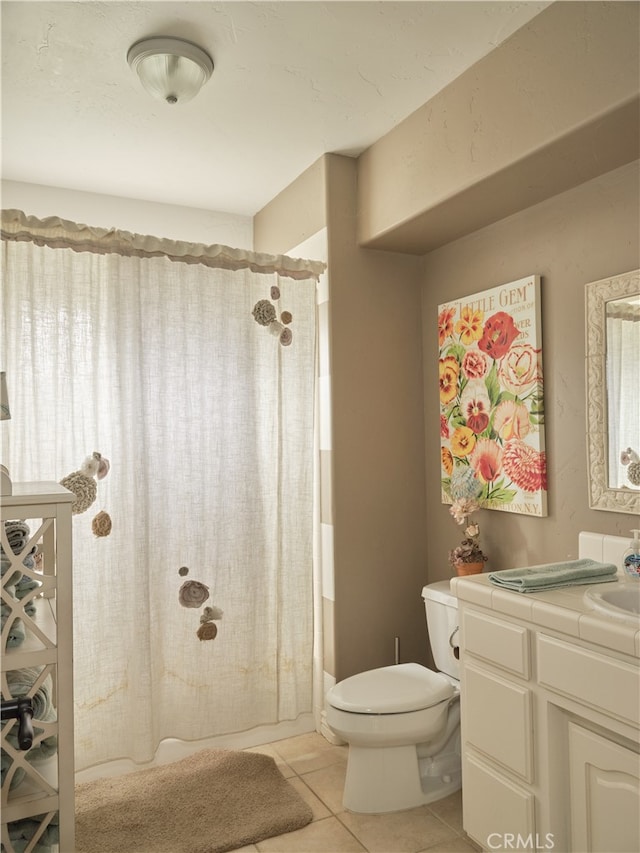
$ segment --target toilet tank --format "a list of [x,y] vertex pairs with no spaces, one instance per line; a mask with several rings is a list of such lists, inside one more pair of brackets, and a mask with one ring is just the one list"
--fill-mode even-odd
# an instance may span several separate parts
[[459,680],[460,676],[459,663],[454,655],[454,651],[450,642],[451,637],[454,646],[459,646],[459,638],[456,630],[458,626],[458,617],[457,598],[451,593],[449,581],[439,581],[425,586],[422,591],[422,596],[424,600],[429,637],[434,660],[437,670]]

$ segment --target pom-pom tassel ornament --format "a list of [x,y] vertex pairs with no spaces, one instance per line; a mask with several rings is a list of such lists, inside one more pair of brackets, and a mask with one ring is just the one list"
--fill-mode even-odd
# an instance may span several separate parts
[[209,588],[198,581],[185,581],[180,588],[178,597],[181,605],[187,608],[196,608],[201,606],[209,597]]
[[[269,300],[263,299],[257,302],[252,310],[252,314],[256,322],[260,325],[268,328],[270,334],[277,338],[282,347],[287,347],[291,345],[293,337],[292,331],[288,327],[291,323],[293,318],[291,312],[287,311],[282,311],[280,315],[280,320],[277,319],[277,312],[275,307]],[[280,291],[277,286],[273,286],[270,292],[271,298],[275,301],[280,299]]]
[[[205,601],[209,599],[209,587],[199,581],[189,580],[182,583],[178,595],[179,602],[184,608],[196,608],[202,606]],[[202,641],[214,640],[219,630],[213,620],[218,620],[222,618],[223,612],[219,607],[212,605],[204,606],[199,620],[200,624],[196,632],[197,637]],[[189,574],[189,567],[181,566],[178,570],[179,576],[184,577]]]
[[216,639],[218,629],[214,622],[208,621],[201,624],[196,633],[198,637],[201,641]]
[[630,447],[623,450],[620,456],[620,461],[623,466],[628,466],[627,471],[627,475],[630,482],[635,486],[640,486],[640,455]]
[[97,486],[95,480],[80,471],[76,471],[68,475],[61,480],[60,484],[75,495],[75,499],[72,504],[72,514],[76,515],[84,512],[94,503],[97,493]]
[[59,483],[75,495],[75,499],[72,504],[72,514],[79,514],[86,511],[95,501],[97,492],[96,476],[100,479],[108,473],[110,465],[108,460],[104,459],[100,453],[96,452],[86,458],[78,471],[73,472],[62,479]]
[[201,641],[215,639],[218,633],[218,629],[213,620],[218,620],[222,618],[223,612],[219,607],[213,606],[206,606],[203,610],[200,620],[200,625],[196,633],[198,637]]
[[92,531],[96,537],[106,537],[111,533],[112,527],[112,522],[110,516],[104,511],[100,511],[94,518],[92,522]]

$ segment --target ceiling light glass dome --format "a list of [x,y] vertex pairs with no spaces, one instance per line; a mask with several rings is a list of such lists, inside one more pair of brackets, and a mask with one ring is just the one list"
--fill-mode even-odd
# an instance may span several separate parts
[[213,72],[214,65],[210,56],[198,46],[187,41],[169,37],[157,37],[139,41],[131,47],[127,55],[127,62],[138,75],[145,90],[155,98],[170,104],[182,103],[191,100],[208,80]]

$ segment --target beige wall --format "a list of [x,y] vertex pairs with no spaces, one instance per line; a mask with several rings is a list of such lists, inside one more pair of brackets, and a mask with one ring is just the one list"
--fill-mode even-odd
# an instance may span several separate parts
[[[357,160],[329,154],[259,213],[254,223],[255,248],[259,251],[287,252],[304,228],[327,226],[332,415],[332,450],[323,454],[323,465],[331,465],[334,582],[333,599],[324,598],[325,670],[340,679],[360,670],[394,663],[395,637],[399,638],[402,660],[427,660],[427,647],[424,608],[420,593],[426,579],[426,551],[420,271],[419,257],[365,250],[357,246]],[[312,193],[319,173],[324,176],[325,221],[317,216],[318,205],[301,200],[302,187]],[[300,210],[316,209],[316,218],[300,218]]]
[[0,196],[3,209],[15,208],[42,219],[52,215],[98,228],[115,228],[132,232],[188,242],[198,242],[208,245],[216,243],[249,250],[253,249],[253,223],[250,217],[182,206],[100,194],[22,182],[2,180],[0,184]]
[[399,636],[402,660],[424,660],[426,655],[425,609],[419,594],[426,579],[426,545],[423,432],[419,258],[366,250],[357,246],[356,160],[331,155],[328,159],[328,247],[331,324],[332,387],[336,677],[340,679],[361,670],[394,663],[394,637]]
[[320,158],[281,193],[269,202],[254,218],[254,251],[283,254],[302,243],[326,226],[326,189],[325,158]]
[[640,109],[640,4],[624,2],[557,2],[547,8],[367,150],[360,158],[358,190],[360,244],[378,248],[423,253],[637,158]]
[[[548,515],[545,519],[482,510],[482,542],[494,568],[576,557],[579,530],[625,535],[636,519],[628,515],[588,510],[586,479],[584,356],[584,284],[640,266],[638,140],[639,43],[637,37],[638,3],[556,3],[484,60],[357,160],[329,154],[258,214],[253,225],[256,250],[284,253],[314,228],[327,227],[332,397],[332,500],[334,535],[335,598],[326,612],[333,674],[339,679],[361,670],[393,662],[393,637],[400,636],[402,660],[427,661],[427,645],[421,589],[425,582],[450,577],[447,554],[461,533],[440,501],[440,481],[436,321],[438,303],[534,274],[542,276],[542,323],[549,486]],[[516,76],[519,103],[504,107],[504,80]],[[303,202],[305,192],[318,194]]]
[[487,568],[495,570],[577,557],[578,533],[583,530],[626,536],[637,523],[636,516],[588,509],[585,386],[585,283],[640,267],[640,173],[638,161],[600,177],[456,241],[424,257],[423,284],[424,391],[429,579],[433,580],[450,576],[446,554],[459,537],[459,529],[440,500],[439,409],[437,357],[437,308],[440,303],[534,274],[542,276],[542,331],[548,479],[548,516],[543,519],[495,511],[480,511],[483,548],[490,559]]

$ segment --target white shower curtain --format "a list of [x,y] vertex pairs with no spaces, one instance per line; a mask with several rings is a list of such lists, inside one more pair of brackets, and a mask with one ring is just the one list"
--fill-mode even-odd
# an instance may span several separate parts
[[[300,281],[274,271],[262,256],[249,256],[249,263],[222,262],[237,269],[221,269],[193,260],[192,246],[154,241],[160,252],[103,253],[113,235],[93,232],[93,251],[54,248],[56,240],[3,240],[3,369],[7,370],[12,418],[3,434],[3,456],[15,480],[60,480],[96,450],[112,462],[109,474],[97,483],[97,500],[86,512],[73,516],[76,739],[76,769],[119,758],[148,762],[164,737],[195,740],[289,720],[312,711],[312,505],[316,271],[313,266],[294,272]],[[254,304],[263,299],[291,313],[292,343],[286,347],[251,315]],[[198,609],[181,606],[177,593],[189,579],[207,586],[210,597]],[[216,639],[201,641],[196,635],[204,605],[222,609]],[[112,518],[112,534],[98,538],[92,532],[92,518],[103,509]],[[186,253],[190,262],[174,259]]]

